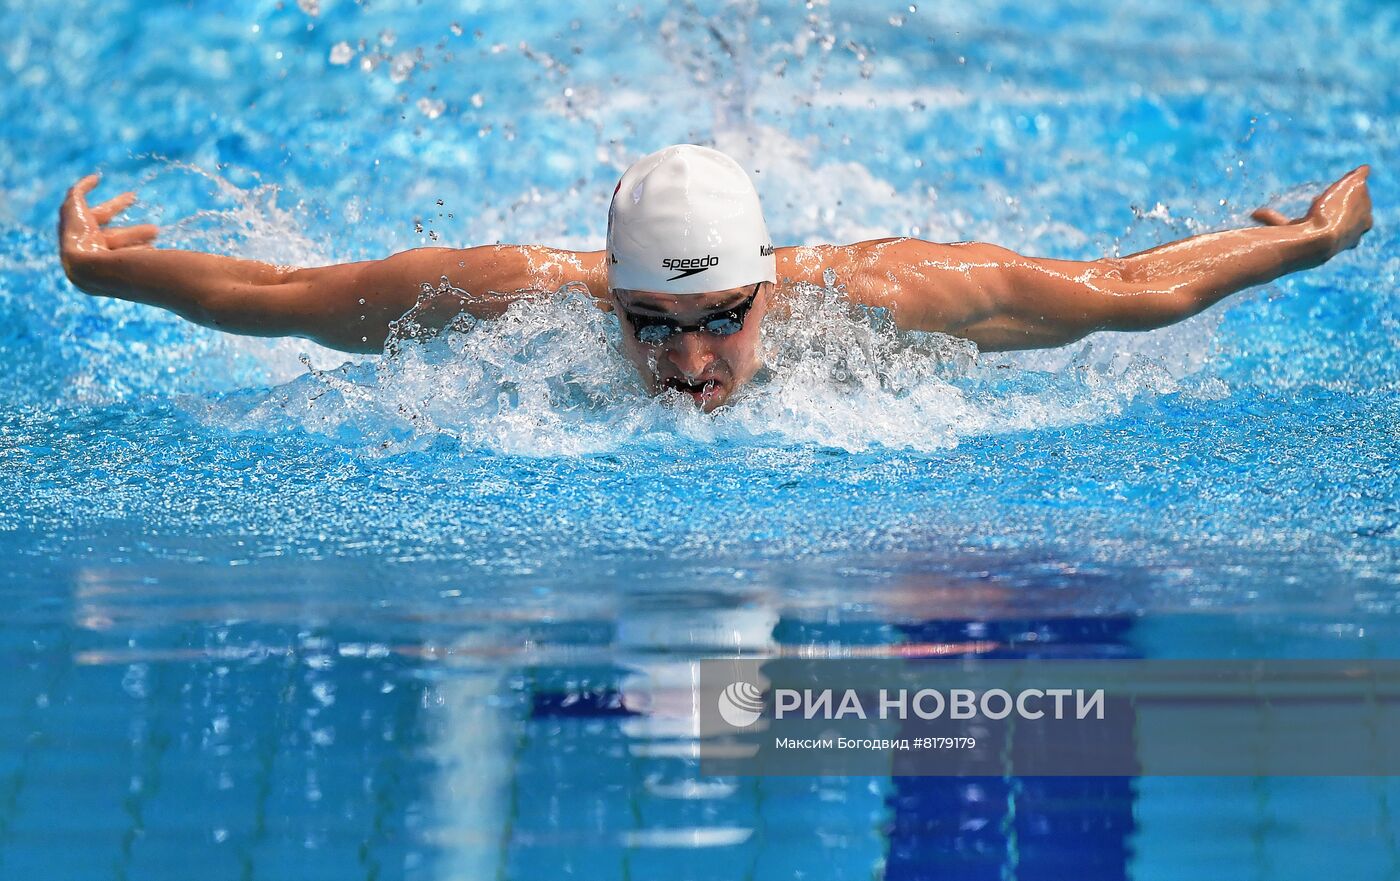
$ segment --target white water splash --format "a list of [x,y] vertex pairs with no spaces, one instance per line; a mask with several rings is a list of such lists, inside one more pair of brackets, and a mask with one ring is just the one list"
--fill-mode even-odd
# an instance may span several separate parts
[[1082,356],[1054,373],[1012,368],[1001,358],[981,358],[971,343],[942,335],[899,331],[884,313],[852,306],[834,277],[824,286],[803,285],[796,293],[790,318],[766,320],[763,333],[765,368],[722,409],[706,416],[677,393],[651,398],[620,351],[616,318],[598,309],[586,293],[568,286],[552,294],[519,300],[499,319],[481,322],[462,313],[443,332],[426,332],[415,319],[439,297],[467,296],[446,286],[428,292],[398,326],[383,360],[311,372],[275,390],[208,405],[207,417],[228,427],[277,432],[296,427],[374,452],[391,454],[453,442],[463,450],[546,456],[598,454],[626,448],[729,441],[764,446],[806,444],[853,450],[883,447],[930,450],[955,446],[965,437],[1088,422],[1117,414],[1136,397],[1177,391],[1179,374],[1149,358],[1127,355],[1100,364]]

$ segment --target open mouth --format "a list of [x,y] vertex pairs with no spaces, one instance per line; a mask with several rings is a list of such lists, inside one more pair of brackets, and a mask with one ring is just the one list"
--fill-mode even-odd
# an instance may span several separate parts
[[668,378],[662,381],[663,388],[676,390],[690,396],[698,403],[717,396],[722,386],[715,380],[709,380],[698,383],[692,383],[680,378]]

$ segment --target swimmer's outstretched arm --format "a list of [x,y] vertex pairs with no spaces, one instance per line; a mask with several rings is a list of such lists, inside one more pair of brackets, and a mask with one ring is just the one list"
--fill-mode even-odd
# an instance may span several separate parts
[[416,304],[424,282],[436,286],[443,276],[455,287],[475,294],[465,301],[450,296],[437,298],[427,314],[418,316],[423,323],[446,322],[462,309],[479,318],[495,318],[529,289],[553,292],[568,282],[583,282],[595,296],[601,296],[606,286],[602,252],[570,252],[539,246],[498,245],[467,249],[425,248],[403,252],[381,260],[302,269],[197,252],[151,248],[159,229],[149,224],[117,228],[108,224],[136,200],[131,192],[91,207],[86,198],[99,179],[95,174],[81,179],[69,192],[60,211],[59,245],[62,264],[69,279],[83,291],[165,308],[189,320],[229,332],[261,336],[301,336],[346,352],[381,352],[391,324]]
[[1195,315],[1228,295],[1296,271],[1320,265],[1342,251],[1354,247],[1373,222],[1366,180],[1370,168],[1363,165],[1341,178],[1314,201],[1305,216],[1291,221],[1273,209],[1261,208],[1251,215],[1264,226],[1199,235],[1125,257],[1084,262],[1025,257],[992,245],[972,243],[939,244],[909,239],[880,240],[854,246],[833,262],[845,266],[849,294],[858,302],[891,308],[896,323],[904,328],[942,332],[974,340],[984,351],[1053,347],[1072,342],[1094,331],[1142,331],[1162,327]]

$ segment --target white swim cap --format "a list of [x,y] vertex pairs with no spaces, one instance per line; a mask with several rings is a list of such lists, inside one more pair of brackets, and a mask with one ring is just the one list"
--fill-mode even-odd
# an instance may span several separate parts
[[622,176],[610,204],[607,243],[608,287],[683,295],[726,290],[765,281],[776,282],[776,262],[757,194],[747,174],[733,159],[714,149],[683,143],[663,149],[634,162]]

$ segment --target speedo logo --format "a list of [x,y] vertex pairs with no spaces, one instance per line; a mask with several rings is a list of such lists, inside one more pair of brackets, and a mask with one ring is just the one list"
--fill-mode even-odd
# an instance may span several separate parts
[[677,271],[679,273],[666,281],[674,281],[696,275],[719,264],[719,257],[712,255],[698,258],[666,258],[662,260],[662,268],[669,270]]

